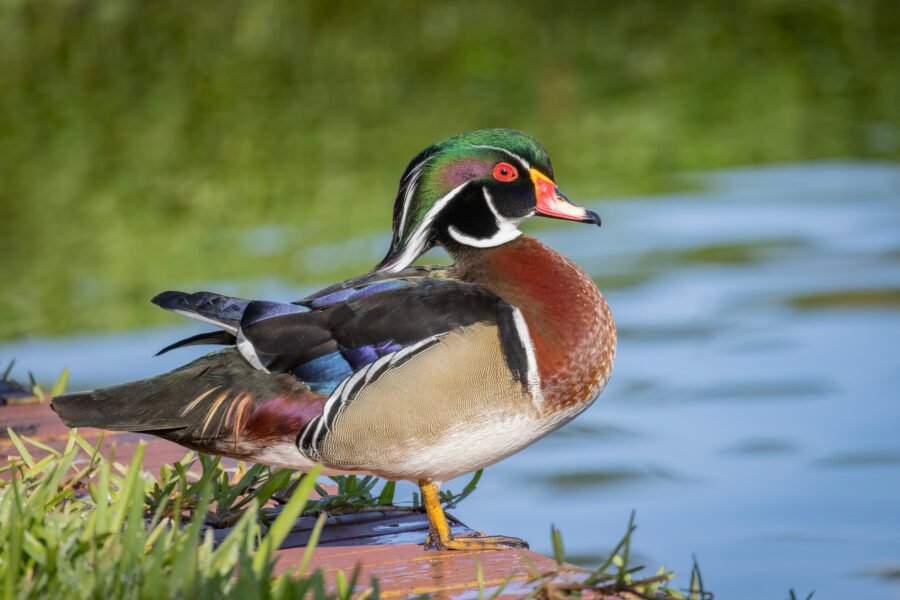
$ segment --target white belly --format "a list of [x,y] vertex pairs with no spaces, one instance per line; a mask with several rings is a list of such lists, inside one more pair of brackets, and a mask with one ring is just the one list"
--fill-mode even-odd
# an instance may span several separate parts
[[487,467],[519,451],[572,419],[586,407],[581,407],[563,413],[559,413],[550,418],[540,418],[533,414],[506,415],[493,421],[461,426],[428,445],[420,447],[395,461],[390,465],[382,466],[376,474],[386,478],[419,481],[423,480],[441,482]]

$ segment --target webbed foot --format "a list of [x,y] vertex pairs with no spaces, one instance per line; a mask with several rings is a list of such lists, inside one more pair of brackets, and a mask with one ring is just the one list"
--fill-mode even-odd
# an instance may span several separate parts
[[426,539],[424,547],[428,550],[476,550],[480,551],[522,549],[528,549],[530,545],[524,540],[510,536],[494,535],[485,535],[476,533],[471,535],[459,536],[448,535],[445,539],[429,534]]
[[425,541],[425,549],[430,550],[473,550],[480,551],[522,549],[529,549],[527,541],[512,537],[497,535],[485,535],[478,533],[461,536],[452,535],[440,502],[439,483],[421,481],[420,486],[423,501],[429,520],[430,532]]

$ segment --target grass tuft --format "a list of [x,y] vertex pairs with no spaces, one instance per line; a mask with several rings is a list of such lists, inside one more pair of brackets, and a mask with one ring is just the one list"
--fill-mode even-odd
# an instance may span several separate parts
[[557,564],[557,569],[541,573],[523,552],[522,557],[531,572],[530,582],[537,584],[527,598],[553,600],[593,596],[661,600],[711,600],[714,596],[704,588],[699,566],[694,558],[689,590],[679,590],[669,587],[676,575],[662,566],[652,576],[636,577],[636,573],[644,570],[645,566],[632,564],[631,543],[636,527],[634,520],[635,515],[632,511],[625,534],[608,557],[595,569],[585,569],[566,564],[564,545],[561,533],[554,527],[550,527],[554,558]]
[[[3,599],[60,597],[73,598],[254,598],[281,599],[307,597],[345,599],[357,592],[358,571],[348,576],[339,572],[330,586],[320,570],[307,575],[308,555],[299,569],[275,577],[275,552],[308,504],[318,469],[299,479],[276,516],[268,525],[260,521],[261,508],[288,480],[284,473],[252,468],[233,484],[217,459],[199,455],[200,474],[191,471],[192,457],[161,470],[159,479],[142,471],[144,444],[140,443],[128,468],[103,458],[99,452],[102,438],[94,446],[72,432],[62,453],[9,430],[8,434],[21,455],[0,471],[0,583]],[[217,544],[211,526],[228,521],[232,530]]]

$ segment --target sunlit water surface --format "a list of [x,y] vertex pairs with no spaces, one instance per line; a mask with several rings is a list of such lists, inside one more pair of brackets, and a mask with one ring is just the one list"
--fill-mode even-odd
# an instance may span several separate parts
[[[586,564],[595,563],[617,542],[633,509],[637,511],[637,553],[649,567],[664,562],[686,578],[695,553],[707,586],[724,599],[783,599],[789,588],[821,598],[900,598],[900,169],[890,164],[819,163],[718,172],[695,178],[701,192],[602,202],[593,207],[604,217],[604,229],[568,225],[537,231],[540,238],[580,263],[595,277],[616,315],[620,338],[616,370],[608,387],[596,404],[570,425],[488,471],[477,493],[453,512],[475,528],[527,538],[538,551],[548,551],[550,522],[562,530],[570,558]],[[30,340],[0,345],[0,357],[13,357],[47,381],[69,366],[75,387],[113,383],[157,373],[187,361],[194,349],[152,359],[153,352],[179,336],[203,329],[186,323],[174,328],[112,335]],[[260,281],[257,296],[292,300],[308,291]],[[387,238],[351,244],[354,252],[370,251],[375,262]],[[333,248],[319,254],[338,261]]]

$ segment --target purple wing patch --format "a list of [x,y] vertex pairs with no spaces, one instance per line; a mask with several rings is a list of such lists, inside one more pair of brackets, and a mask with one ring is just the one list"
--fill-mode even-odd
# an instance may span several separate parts
[[241,321],[241,327],[244,328],[271,318],[285,315],[303,312],[308,312],[307,308],[295,304],[265,301],[252,301],[247,306],[243,313]]
[[403,347],[392,340],[388,340],[375,345],[371,345],[350,349],[343,349],[341,353],[350,365],[354,372],[361,369],[383,356],[399,350]]
[[314,308],[319,308],[350,300],[367,296],[394,289],[405,287],[411,285],[408,281],[400,279],[392,279],[390,280],[382,281],[358,288],[349,288],[337,291],[332,293],[312,300],[309,305]]

